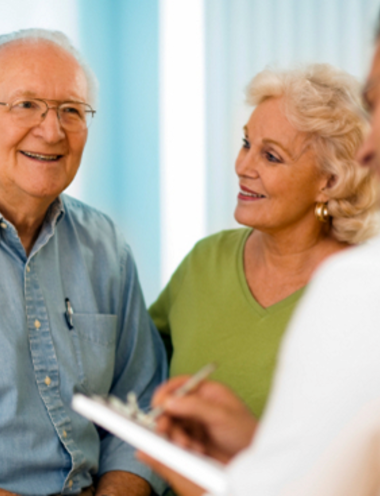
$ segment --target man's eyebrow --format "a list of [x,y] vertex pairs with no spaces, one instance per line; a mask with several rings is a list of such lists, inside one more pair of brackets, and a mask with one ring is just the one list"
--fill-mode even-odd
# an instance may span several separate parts
[[[18,98],[24,98],[41,99],[40,95],[36,92],[27,90],[27,91],[19,89],[10,95],[9,100],[13,101]],[[45,100],[49,102],[62,103],[87,103],[77,98],[72,98],[68,97],[68,98],[64,100],[60,100],[41,98]]]
[[243,129],[245,136],[248,136],[248,128],[246,124],[245,126],[244,124]]
[[294,160],[295,159],[294,154],[289,151],[284,145],[277,141],[269,138],[264,138],[262,143],[266,143],[273,144],[279,147],[289,156]]
[[15,91],[12,95],[13,99],[15,97],[21,96],[32,97],[34,98],[38,96],[37,95],[36,93],[32,91],[30,91],[20,90],[22,89]]

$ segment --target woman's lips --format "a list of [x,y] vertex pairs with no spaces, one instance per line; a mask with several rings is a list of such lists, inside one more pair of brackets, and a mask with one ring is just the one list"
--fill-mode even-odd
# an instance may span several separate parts
[[240,186],[240,191],[238,195],[238,199],[240,199],[244,201],[256,201],[265,198],[265,196],[261,194],[251,190],[243,186]]

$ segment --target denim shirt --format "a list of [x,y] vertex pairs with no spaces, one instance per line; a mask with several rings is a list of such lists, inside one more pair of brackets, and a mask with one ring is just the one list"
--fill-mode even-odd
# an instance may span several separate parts
[[[143,408],[148,409],[153,390],[166,376],[166,357],[160,338],[146,311],[131,252],[111,221],[106,216],[74,199],[63,195],[50,206],[38,237],[28,258],[14,226],[0,216],[0,488],[27,495],[74,494],[91,484],[93,478],[111,470],[123,470],[134,473],[148,480],[158,494],[164,490],[163,482],[135,459],[132,447],[102,430],[70,409],[73,390],[103,395],[112,394],[124,399],[129,390],[135,391]],[[65,298],[70,300],[73,310],[73,329],[69,329],[65,316]]]

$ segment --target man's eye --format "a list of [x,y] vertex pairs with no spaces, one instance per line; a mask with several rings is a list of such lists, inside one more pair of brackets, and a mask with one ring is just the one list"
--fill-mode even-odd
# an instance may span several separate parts
[[245,138],[242,139],[243,144],[242,147],[248,149],[250,148],[250,144],[248,140]]
[[34,101],[24,100],[26,101],[22,101],[16,102],[13,106],[13,108],[23,110],[31,110],[38,109],[39,107],[38,103]]
[[80,112],[78,108],[69,106],[71,107],[64,107],[62,110],[63,112],[67,114],[80,115]]
[[70,104],[61,107],[61,114],[62,118],[69,120],[73,120],[77,121],[81,120],[85,120],[86,115],[85,112],[85,108],[78,105],[74,105]]

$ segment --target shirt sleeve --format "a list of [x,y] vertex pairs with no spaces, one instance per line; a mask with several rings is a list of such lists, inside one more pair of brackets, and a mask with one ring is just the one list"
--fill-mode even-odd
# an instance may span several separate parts
[[364,251],[337,257],[325,266],[311,285],[294,318],[284,341],[272,394],[259,431],[250,447],[233,461],[228,468],[229,495],[281,496],[286,493],[289,487],[307,474],[320,459],[337,436],[368,403],[377,400],[380,392],[380,303],[380,265],[365,258]]
[[[151,397],[156,387],[167,378],[167,371],[165,351],[162,342],[154,325],[147,312],[138,279],[136,268],[129,248],[125,247],[123,259],[121,266],[121,279],[123,283],[121,290],[121,301],[119,315],[119,327],[118,340],[115,355],[115,362],[113,382],[109,393],[125,400],[127,393],[133,391],[137,394],[139,406],[146,411],[149,409]],[[133,473],[147,480],[157,494],[162,494],[167,485],[147,467],[135,459],[135,448],[114,436],[99,429],[101,440],[100,459],[98,476],[112,470],[121,470]]]

